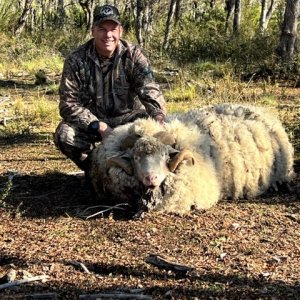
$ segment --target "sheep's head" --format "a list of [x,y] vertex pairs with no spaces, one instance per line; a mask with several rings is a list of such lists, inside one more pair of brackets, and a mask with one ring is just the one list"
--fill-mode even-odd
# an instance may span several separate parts
[[114,166],[121,167],[128,175],[135,175],[140,182],[147,188],[153,189],[159,187],[169,173],[170,172],[175,172],[181,162],[187,160],[193,164],[194,164],[194,158],[191,152],[187,150],[180,151],[173,148],[176,142],[175,138],[167,132],[159,132],[152,137],[150,136],[143,137],[135,136],[131,136],[124,140],[124,149],[127,148],[129,154],[121,157],[113,157],[108,160],[108,166]]
[[171,156],[178,153],[178,151],[168,145],[162,143],[153,137],[142,137],[137,141],[132,149],[132,163],[135,175],[143,184],[146,188],[155,188],[159,186],[164,180],[169,172],[168,163]]

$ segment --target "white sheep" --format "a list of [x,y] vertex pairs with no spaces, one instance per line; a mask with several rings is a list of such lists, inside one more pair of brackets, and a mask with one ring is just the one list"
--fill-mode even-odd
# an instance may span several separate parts
[[[274,189],[277,183],[291,182],[293,175],[293,148],[283,127],[278,118],[257,107],[241,105],[223,104],[214,106],[210,106],[180,114],[171,115],[164,130],[174,137],[173,149],[180,153],[188,148],[193,158],[193,164],[189,163],[185,160],[173,169],[174,173],[164,169],[154,170],[155,174],[161,173],[162,177],[158,181],[157,176],[142,174],[136,171],[138,164],[133,159],[136,143],[141,144],[147,150],[146,143],[161,143],[156,135],[162,131],[161,125],[152,120],[137,120],[133,123],[120,126],[93,152],[92,159],[91,178],[96,191],[101,194],[104,190],[116,198],[134,203],[141,201],[149,207],[170,212],[183,213],[189,211],[191,207],[202,209],[210,208],[221,198],[230,198],[235,199],[247,197],[251,198],[260,195],[273,185]],[[147,183],[156,185],[156,180],[160,187],[155,187],[150,194],[150,200],[145,193]],[[165,149],[164,157],[162,161],[167,164],[168,157],[173,155]],[[131,147],[123,147],[128,141],[128,137],[134,138]]]
[[[220,198],[220,189],[218,179],[214,169],[214,165],[210,158],[193,152],[193,163],[189,164],[186,160],[176,169],[176,173],[170,172],[167,168],[167,162],[170,151],[178,153],[181,152],[163,144],[153,136],[162,131],[162,127],[156,122],[150,119],[141,119],[129,124],[120,126],[114,130],[112,134],[104,141],[104,143],[94,150],[92,156],[92,165],[90,176],[94,187],[97,193],[101,195],[103,192],[107,192],[112,196],[120,201],[124,201],[129,202],[132,206],[137,205],[142,201],[146,201],[147,208],[160,209],[169,212],[183,213],[188,211],[193,207],[200,209],[207,209],[214,205]],[[146,153],[149,146],[160,147],[158,152],[161,163],[157,163],[149,165],[147,170],[151,172],[150,168],[155,167],[156,174],[162,175],[155,189],[150,189],[141,182],[148,175],[144,173],[139,176],[131,170],[128,170],[133,162],[133,153]],[[167,126],[182,135],[188,130],[193,130],[179,122],[175,122]],[[133,136],[137,137],[133,148],[128,149],[124,149],[124,144],[128,143],[127,138]],[[196,126],[194,128],[194,145],[203,137],[200,133]],[[149,163],[145,154],[140,156],[146,159],[146,163]],[[162,159],[160,159],[161,153],[167,155]],[[146,169],[143,162],[142,170]],[[192,178],[198,178],[201,180],[196,180]],[[192,150],[192,145],[190,145],[190,150]],[[137,167],[132,169],[136,171]],[[161,169],[165,166],[165,170]],[[149,186],[154,182],[152,181]]]
[[[294,178],[293,165],[293,161],[294,151],[287,134],[279,119],[264,108],[247,105],[229,104],[220,104],[205,107],[201,109],[190,110],[186,113],[177,115],[176,119],[178,119],[188,126],[196,124],[201,132],[205,133],[211,137],[210,154],[216,165],[216,170],[219,175],[219,179],[222,184],[222,198],[231,198],[233,199],[257,197],[272,187],[277,191],[277,184],[288,183]],[[203,143],[198,145],[203,148]]]

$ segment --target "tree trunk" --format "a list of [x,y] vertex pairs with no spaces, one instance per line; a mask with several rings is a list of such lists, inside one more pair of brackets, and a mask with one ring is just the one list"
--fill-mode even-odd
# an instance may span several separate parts
[[261,11],[259,25],[259,32],[262,34],[264,34],[266,30],[270,19],[274,11],[276,5],[274,0],[271,0],[269,7],[268,9],[267,6],[267,0],[261,0]]
[[163,44],[163,48],[166,50],[167,49],[169,45],[169,41],[172,24],[173,17],[175,12],[176,4],[176,0],[171,0],[166,24],[165,35]]
[[29,14],[30,8],[31,10],[31,5],[33,0],[25,0],[24,7],[21,15],[15,28],[15,30],[14,32],[16,36],[19,36],[22,32],[25,26],[26,20]]
[[45,5],[44,0],[41,0],[41,27],[40,25],[41,31],[44,31],[45,27]]
[[56,24],[58,28],[63,28],[65,23],[66,13],[64,6],[64,0],[58,0],[57,7],[57,14],[58,18],[57,20],[57,24]]
[[175,24],[178,22],[181,16],[181,4],[182,0],[176,0],[175,16]]
[[143,47],[144,41],[142,34],[143,22],[144,6],[145,6],[144,0],[136,0],[135,11],[135,32],[138,43]]
[[235,35],[239,34],[240,27],[241,11],[241,0],[235,0],[234,11],[233,28],[233,32]]
[[297,36],[297,29],[299,13],[299,6],[300,0],[287,0],[285,10],[283,23],[280,40],[278,48],[277,47],[276,52],[283,62],[291,62],[294,56],[295,44]]
[[235,0],[226,0],[225,3],[226,18],[225,25],[225,33],[228,34],[229,32],[229,21],[231,17],[233,14],[235,6]]
[[210,0],[209,2],[210,8],[213,8],[211,9],[215,8],[216,4],[216,0]]
[[143,16],[143,30],[146,34],[147,37],[150,32],[151,34],[153,22],[154,16],[154,5],[156,1],[157,0],[147,0],[145,4]]
[[86,31],[89,33],[91,30],[93,23],[93,13],[95,6],[95,2],[94,0],[90,0],[82,1],[84,0],[79,0],[79,3],[83,10],[85,14],[86,20]]

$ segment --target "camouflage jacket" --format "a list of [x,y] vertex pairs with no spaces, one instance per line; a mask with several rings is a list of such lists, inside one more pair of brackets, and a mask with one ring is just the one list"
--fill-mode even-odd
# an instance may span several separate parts
[[165,116],[165,104],[163,96],[157,83],[155,83],[149,63],[139,47],[122,40],[117,48],[114,58],[107,62],[109,66],[99,58],[95,49],[94,39],[92,39],[85,44],[81,46],[74,51],[66,58],[62,75],[60,87],[60,103],[59,107],[62,118],[67,122],[86,130],[91,122],[98,121],[103,121],[112,127],[123,124],[126,117],[136,110],[145,109],[151,117],[155,117],[159,115]]

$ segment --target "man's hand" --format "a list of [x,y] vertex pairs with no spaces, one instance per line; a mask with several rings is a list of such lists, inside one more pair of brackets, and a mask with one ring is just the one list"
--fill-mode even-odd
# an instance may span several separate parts
[[113,130],[112,128],[105,123],[100,121],[99,123],[99,127],[98,131],[99,133],[103,140],[104,139],[108,137],[106,136],[110,136],[109,135]]

